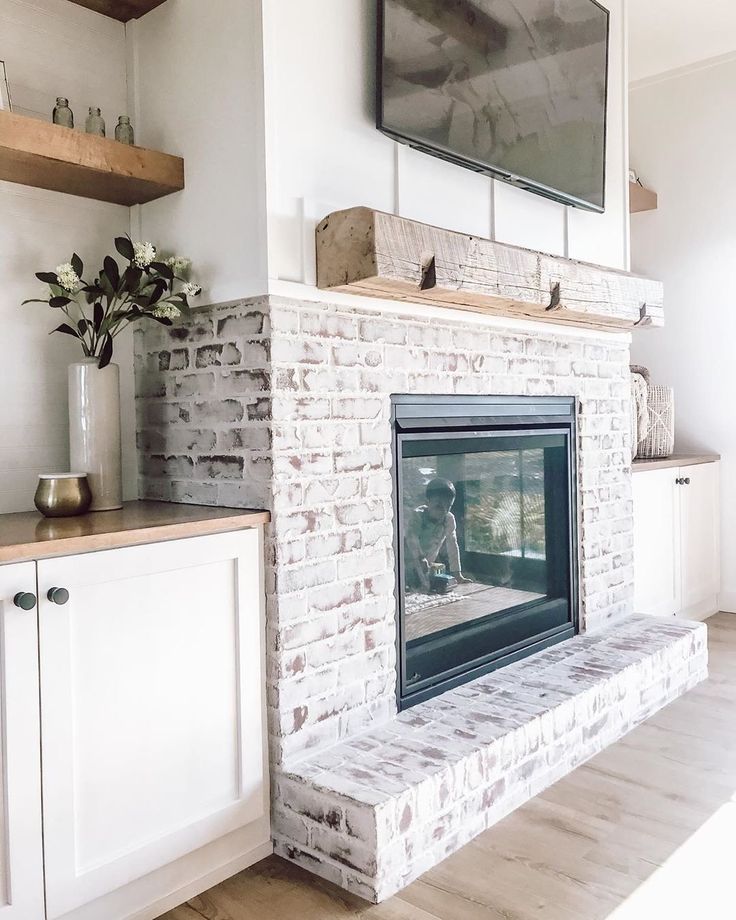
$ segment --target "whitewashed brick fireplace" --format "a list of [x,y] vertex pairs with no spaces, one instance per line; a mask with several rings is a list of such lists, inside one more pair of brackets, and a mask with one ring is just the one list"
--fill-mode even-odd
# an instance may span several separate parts
[[[169,500],[269,508],[272,516],[268,546],[268,693],[277,852],[373,901],[384,898],[705,675],[704,628],[632,617],[633,537],[629,435],[629,335],[441,313],[432,307],[349,307],[271,297],[201,311],[173,329],[148,329],[136,339],[141,496]],[[577,397],[580,617],[582,636],[397,715],[390,396],[400,394],[555,395]]]

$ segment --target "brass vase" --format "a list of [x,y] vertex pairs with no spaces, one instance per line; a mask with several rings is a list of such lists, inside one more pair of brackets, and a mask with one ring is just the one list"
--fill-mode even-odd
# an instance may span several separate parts
[[45,516],[50,518],[59,517],[69,517],[84,514],[89,510],[92,500],[92,495],[86,474],[69,473],[67,474],[48,474],[39,476],[39,483],[34,498],[35,507]]

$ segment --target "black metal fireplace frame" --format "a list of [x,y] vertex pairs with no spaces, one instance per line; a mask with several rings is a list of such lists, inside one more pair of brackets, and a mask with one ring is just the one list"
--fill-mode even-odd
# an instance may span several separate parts
[[[460,396],[437,395],[391,395],[392,457],[395,574],[397,682],[396,686],[398,707],[402,710],[573,636],[579,629],[579,582],[577,492],[577,400],[573,397]],[[401,494],[401,462],[400,441],[403,436],[423,433],[450,436],[514,436],[562,433],[566,436],[568,485],[567,491],[570,622],[534,636],[534,640],[511,644],[498,653],[425,686],[408,689],[406,677],[406,647],[403,635],[403,596],[401,580],[404,545],[403,517],[399,513],[399,498]],[[527,604],[512,610],[523,617]],[[443,640],[440,632],[436,641]]]

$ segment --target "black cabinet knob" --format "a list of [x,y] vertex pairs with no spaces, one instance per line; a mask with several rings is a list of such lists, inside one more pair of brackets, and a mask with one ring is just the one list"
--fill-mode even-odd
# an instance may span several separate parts
[[681,477],[677,477],[675,481],[675,482],[677,485],[681,485],[685,482],[684,481]]
[[685,477],[687,478],[684,478],[683,482],[685,485],[689,485],[691,481],[689,477]]
[[18,592],[14,597],[13,601],[16,607],[26,611],[29,611],[35,608],[37,601],[35,594],[28,592]]
[[60,587],[51,587],[47,593],[48,600],[53,603],[59,605],[65,605],[69,599],[69,592],[67,589]]

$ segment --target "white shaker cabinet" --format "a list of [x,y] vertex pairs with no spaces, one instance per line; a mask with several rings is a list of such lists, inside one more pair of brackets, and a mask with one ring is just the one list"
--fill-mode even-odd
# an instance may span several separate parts
[[697,618],[710,615],[719,609],[720,580],[720,559],[719,462],[681,467],[681,477],[684,481],[680,487],[681,555],[682,581],[681,615],[686,617]]
[[0,805],[0,920],[42,920],[44,913],[41,801],[40,728],[38,706],[38,661],[35,566],[32,561],[0,567],[0,613],[2,620],[0,640],[0,736],[2,740],[2,791]]
[[681,598],[679,488],[675,482],[677,469],[659,469],[651,471],[634,473],[633,478],[634,528],[634,555],[635,579],[634,608],[636,612],[660,616],[674,616],[680,608]]
[[706,618],[717,611],[720,587],[719,512],[719,465],[718,461],[691,463],[681,460],[671,465],[656,463],[636,463],[633,477],[635,582],[634,608],[637,613],[698,619]]
[[[0,839],[0,920],[150,920],[271,852],[264,689],[263,553],[261,527],[64,555],[0,567],[0,601],[3,617],[2,678],[5,796],[4,833]],[[19,590],[36,594],[37,608],[24,612],[12,602]]]

